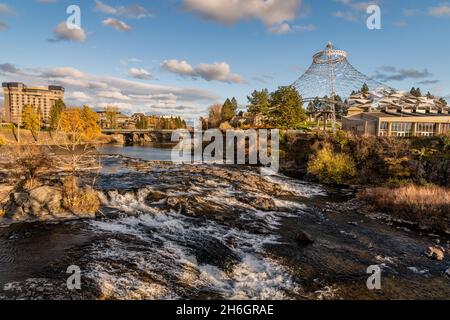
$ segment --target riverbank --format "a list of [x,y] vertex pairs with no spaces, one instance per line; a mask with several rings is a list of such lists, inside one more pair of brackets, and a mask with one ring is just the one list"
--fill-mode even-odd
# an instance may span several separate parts
[[[19,134],[16,129],[0,127],[0,141],[4,141],[0,145],[8,146],[29,145],[41,145],[43,146],[62,145],[68,142],[65,136],[61,134],[59,135],[50,131],[40,131],[32,133],[31,130],[21,129]],[[97,145],[115,143],[116,141],[113,137],[106,135],[102,135],[90,143]],[[20,144],[18,140],[20,136]]]

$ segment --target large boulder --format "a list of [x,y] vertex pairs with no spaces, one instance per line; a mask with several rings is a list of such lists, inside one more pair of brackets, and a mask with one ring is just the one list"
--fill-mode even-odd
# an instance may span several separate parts
[[45,221],[62,221],[72,219],[84,218],[87,217],[86,215],[77,215],[63,207],[63,194],[61,189],[57,187],[47,186],[42,186],[33,189],[27,192],[18,192],[12,193],[9,200],[5,206],[4,204],[5,214],[0,223],[22,222]]
[[30,191],[29,196],[30,200],[35,208],[40,208],[45,207],[49,213],[54,214],[60,213],[62,209],[61,206],[62,200],[63,198],[61,190],[54,187],[44,186],[33,189]]

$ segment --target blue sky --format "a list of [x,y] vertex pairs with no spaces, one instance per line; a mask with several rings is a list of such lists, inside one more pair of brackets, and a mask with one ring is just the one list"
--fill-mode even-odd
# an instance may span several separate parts
[[[272,88],[293,83],[310,65],[312,55],[323,48],[329,40],[349,54],[349,61],[360,71],[384,81],[390,86],[403,90],[416,85],[437,95],[450,98],[450,42],[448,36],[450,29],[450,1],[394,0],[363,1],[355,0],[236,0],[159,0],[148,1],[130,0],[125,1],[107,0],[28,0],[14,1],[0,0],[0,80],[45,85],[51,83],[63,84],[67,89],[66,99],[70,105],[87,104],[99,108],[109,105],[117,105],[127,112],[139,112],[180,115],[191,119],[204,114],[210,104],[235,96],[241,105],[246,105],[246,96],[255,89]],[[381,7],[382,30],[369,30],[366,25],[366,9],[369,4],[377,4]],[[81,30],[70,30],[63,24],[67,19],[66,8],[74,3],[81,8]]]

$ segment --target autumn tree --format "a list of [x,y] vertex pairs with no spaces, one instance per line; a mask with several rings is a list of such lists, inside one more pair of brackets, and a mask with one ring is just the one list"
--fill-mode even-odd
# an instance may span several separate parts
[[[74,174],[80,170],[84,170],[89,161],[89,157],[95,150],[95,139],[99,137],[101,133],[101,130],[98,124],[98,115],[88,107],[84,106],[83,108],[73,108],[67,109],[61,113],[58,127],[58,131],[65,139],[59,147],[65,151],[65,154],[62,158],[61,164],[67,167],[62,169],[69,169]],[[67,157],[69,161],[63,161]]]
[[96,149],[96,140],[101,134],[101,129],[98,123],[99,119],[98,114],[85,105],[83,108],[72,108],[64,110],[61,114],[58,126],[58,136],[65,138],[57,147],[62,150],[55,152],[60,171],[69,171],[71,175],[63,180],[63,202],[65,207],[78,214],[91,213],[95,213],[98,209],[100,205],[97,193],[93,189],[95,182],[95,175],[92,181],[92,187],[80,188],[80,175],[87,170],[99,169],[100,157]]
[[37,130],[38,132],[41,126],[39,113],[38,115],[34,107],[30,105],[26,105],[23,109],[22,114],[22,124],[24,128],[31,131],[34,136]]
[[210,128],[218,128],[220,125],[222,121],[222,105],[218,104],[213,104],[215,105],[210,106],[209,111],[208,123]]

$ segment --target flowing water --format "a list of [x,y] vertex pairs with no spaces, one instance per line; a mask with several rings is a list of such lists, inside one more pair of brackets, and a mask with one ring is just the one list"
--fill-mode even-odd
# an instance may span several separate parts
[[[399,226],[385,224],[342,206],[354,196],[351,190],[330,190],[322,186],[291,179],[263,169],[206,165],[175,165],[137,160],[170,160],[170,149],[151,147],[107,147],[102,150],[104,169],[97,182],[101,192],[103,218],[91,221],[78,221],[59,224],[23,224],[0,228],[0,298],[63,299],[292,299],[387,298],[450,298],[450,280],[444,276],[447,261],[436,264],[424,256],[423,251],[435,241],[437,236],[424,231],[421,235]],[[382,265],[384,277],[384,291],[374,293],[366,288],[367,267],[374,264]],[[68,291],[66,285],[66,268],[76,264],[82,271],[82,291]],[[315,242],[308,245],[298,241],[298,235],[306,231]],[[448,238],[440,237],[441,244],[448,246]]]

